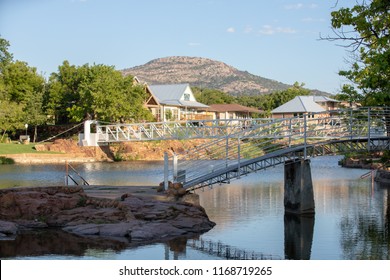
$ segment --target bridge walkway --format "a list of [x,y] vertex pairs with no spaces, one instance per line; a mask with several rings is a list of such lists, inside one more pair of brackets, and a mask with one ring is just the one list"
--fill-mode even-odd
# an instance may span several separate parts
[[323,114],[304,115],[303,118],[278,119],[256,125],[219,138],[178,155],[173,155],[167,160],[172,162],[171,167],[167,162],[164,181],[181,182],[186,189],[193,189],[223,183],[227,183],[231,180],[250,173],[286,162],[288,160],[306,159],[308,157],[329,154],[341,154],[347,152],[381,150],[389,149],[390,110],[386,108],[361,108],[353,111],[345,110]]

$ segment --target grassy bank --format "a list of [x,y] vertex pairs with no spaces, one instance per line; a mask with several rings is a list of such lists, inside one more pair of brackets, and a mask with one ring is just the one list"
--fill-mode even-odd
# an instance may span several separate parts
[[0,155],[9,154],[22,154],[31,153],[42,154],[46,154],[48,153],[53,154],[53,152],[46,152],[48,151],[42,152],[38,152],[35,148],[35,144],[27,144],[7,143],[0,143]]

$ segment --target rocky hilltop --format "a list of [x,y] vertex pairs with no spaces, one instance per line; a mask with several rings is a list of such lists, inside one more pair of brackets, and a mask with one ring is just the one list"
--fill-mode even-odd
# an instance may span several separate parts
[[199,57],[174,56],[163,58],[155,59],[143,65],[121,70],[126,75],[130,75],[137,76],[140,80],[149,84],[161,84],[188,83],[192,86],[204,88],[217,89],[230,94],[235,95],[248,94],[255,95],[263,93],[269,93],[273,91],[286,89],[291,86],[286,84],[251,74],[246,71],[241,71],[222,62]]

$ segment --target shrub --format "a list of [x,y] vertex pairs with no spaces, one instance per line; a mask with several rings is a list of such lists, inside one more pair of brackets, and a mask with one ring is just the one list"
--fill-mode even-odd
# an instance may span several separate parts
[[12,158],[8,158],[6,157],[0,156],[0,165],[3,164],[14,164],[15,162]]

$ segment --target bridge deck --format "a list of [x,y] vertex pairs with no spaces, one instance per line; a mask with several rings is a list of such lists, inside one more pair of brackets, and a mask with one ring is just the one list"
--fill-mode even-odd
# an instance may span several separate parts
[[[159,123],[125,124],[96,125],[97,139],[99,144],[112,142],[180,139],[209,138],[210,142],[199,146],[171,158],[174,163],[172,171],[166,163],[164,182],[182,182],[187,189],[227,182],[233,179],[252,172],[282,163],[289,159],[305,158],[319,154],[345,153],[349,151],[383,149],[389,149],[388,138],[390,134],[390,108],[384,107],[374,108],[342,109],[340,110],[305,114],[299,117],[278,119],[205,120],[194,121]],[[374,142],[379,141],[381,145]]]
[[[189,189],[195,189],[219,183],[227,183],[231,180],[239,178],[250,173],[266,169],[284,163],[288,160],[301,159],[306,150],[307,156],[311,157],[332,154],[336,154],[347,151],[359,151],[366,150],[367,138],[359,138],[355,139],[349,139],[325,141],[313,144],[297,146],[271,152],[259,157],[236,162],[224,168],[218,169],[183,183],[183,187]],[[390,148],[390,138],[386,137],[377,137],[371,139],[371,150],[381,150]]]

